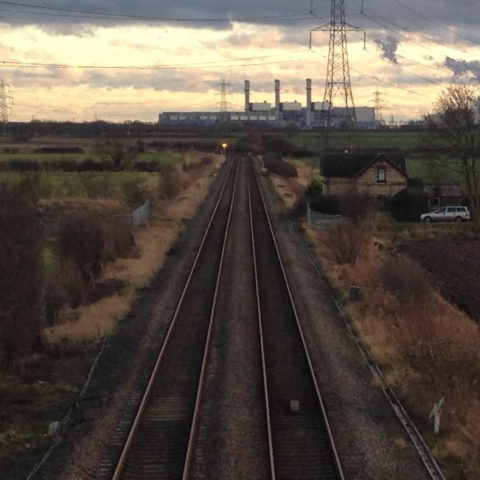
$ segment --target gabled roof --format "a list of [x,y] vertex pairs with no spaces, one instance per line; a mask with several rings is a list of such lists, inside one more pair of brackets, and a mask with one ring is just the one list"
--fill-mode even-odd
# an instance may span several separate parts
[[324,177],[354,177],[359,175],[377,161],[382,160],[387,162],[406,176],[406,170],[405,159],[403,155],[397,152],[387,153],[389,154],[375,152],[373,153],[342,153],[326,154],[321,160],[321,172]]

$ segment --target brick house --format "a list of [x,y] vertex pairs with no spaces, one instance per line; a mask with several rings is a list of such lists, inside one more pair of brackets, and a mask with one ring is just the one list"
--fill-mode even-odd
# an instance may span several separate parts
[[391,197],[401,190],[407,187],[407,175],[404,156],[398,153],[376,153],[367,153],[327,154],[322,158],[320,170],[324,180],[323,189],[325,194],[341,196],[351,192],[373,196],[378,198]]

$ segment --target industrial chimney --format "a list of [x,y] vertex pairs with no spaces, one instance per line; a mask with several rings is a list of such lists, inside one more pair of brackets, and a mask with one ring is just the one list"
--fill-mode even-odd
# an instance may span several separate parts
[[306,126],[309,127],[311,126],[312,110],[312,81],[309,77],[306,80]]
[[245,112],[248,112],[250,108],[250,84],[249,80],[245,80]]
[[275,83],[275,110],[277,118],[277,122],[279,120],[280,104],[280,80],[276,79],[274,83]]

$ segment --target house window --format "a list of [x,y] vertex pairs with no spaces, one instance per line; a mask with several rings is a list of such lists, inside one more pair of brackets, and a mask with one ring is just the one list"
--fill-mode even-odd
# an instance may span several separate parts
[[384,167],[378,167],[377,170],[377,182],[386,182],[386,168]]

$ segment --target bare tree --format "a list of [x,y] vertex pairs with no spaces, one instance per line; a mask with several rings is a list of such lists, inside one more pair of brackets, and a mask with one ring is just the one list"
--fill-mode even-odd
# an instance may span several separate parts
[[128,169],[131,165],[139,152],[139,146],[131,141],[129,141],[117,138],[103,138],[96,141],[95,148],[96,152],[102,155],[104,160],[111,162],[116,171],[120,171]]
[[435,153],[434,163],[459,175],[465,185],[476,230],[480,230],[480,181],[479,160],[480,156],[479,129],[476,123],[475,113],[478,108],[478,93],[473,87],[466,85],[452,85],[443,91],[438,98],[434,115],[427,116],[428,123],[434,135],[431,139]]

